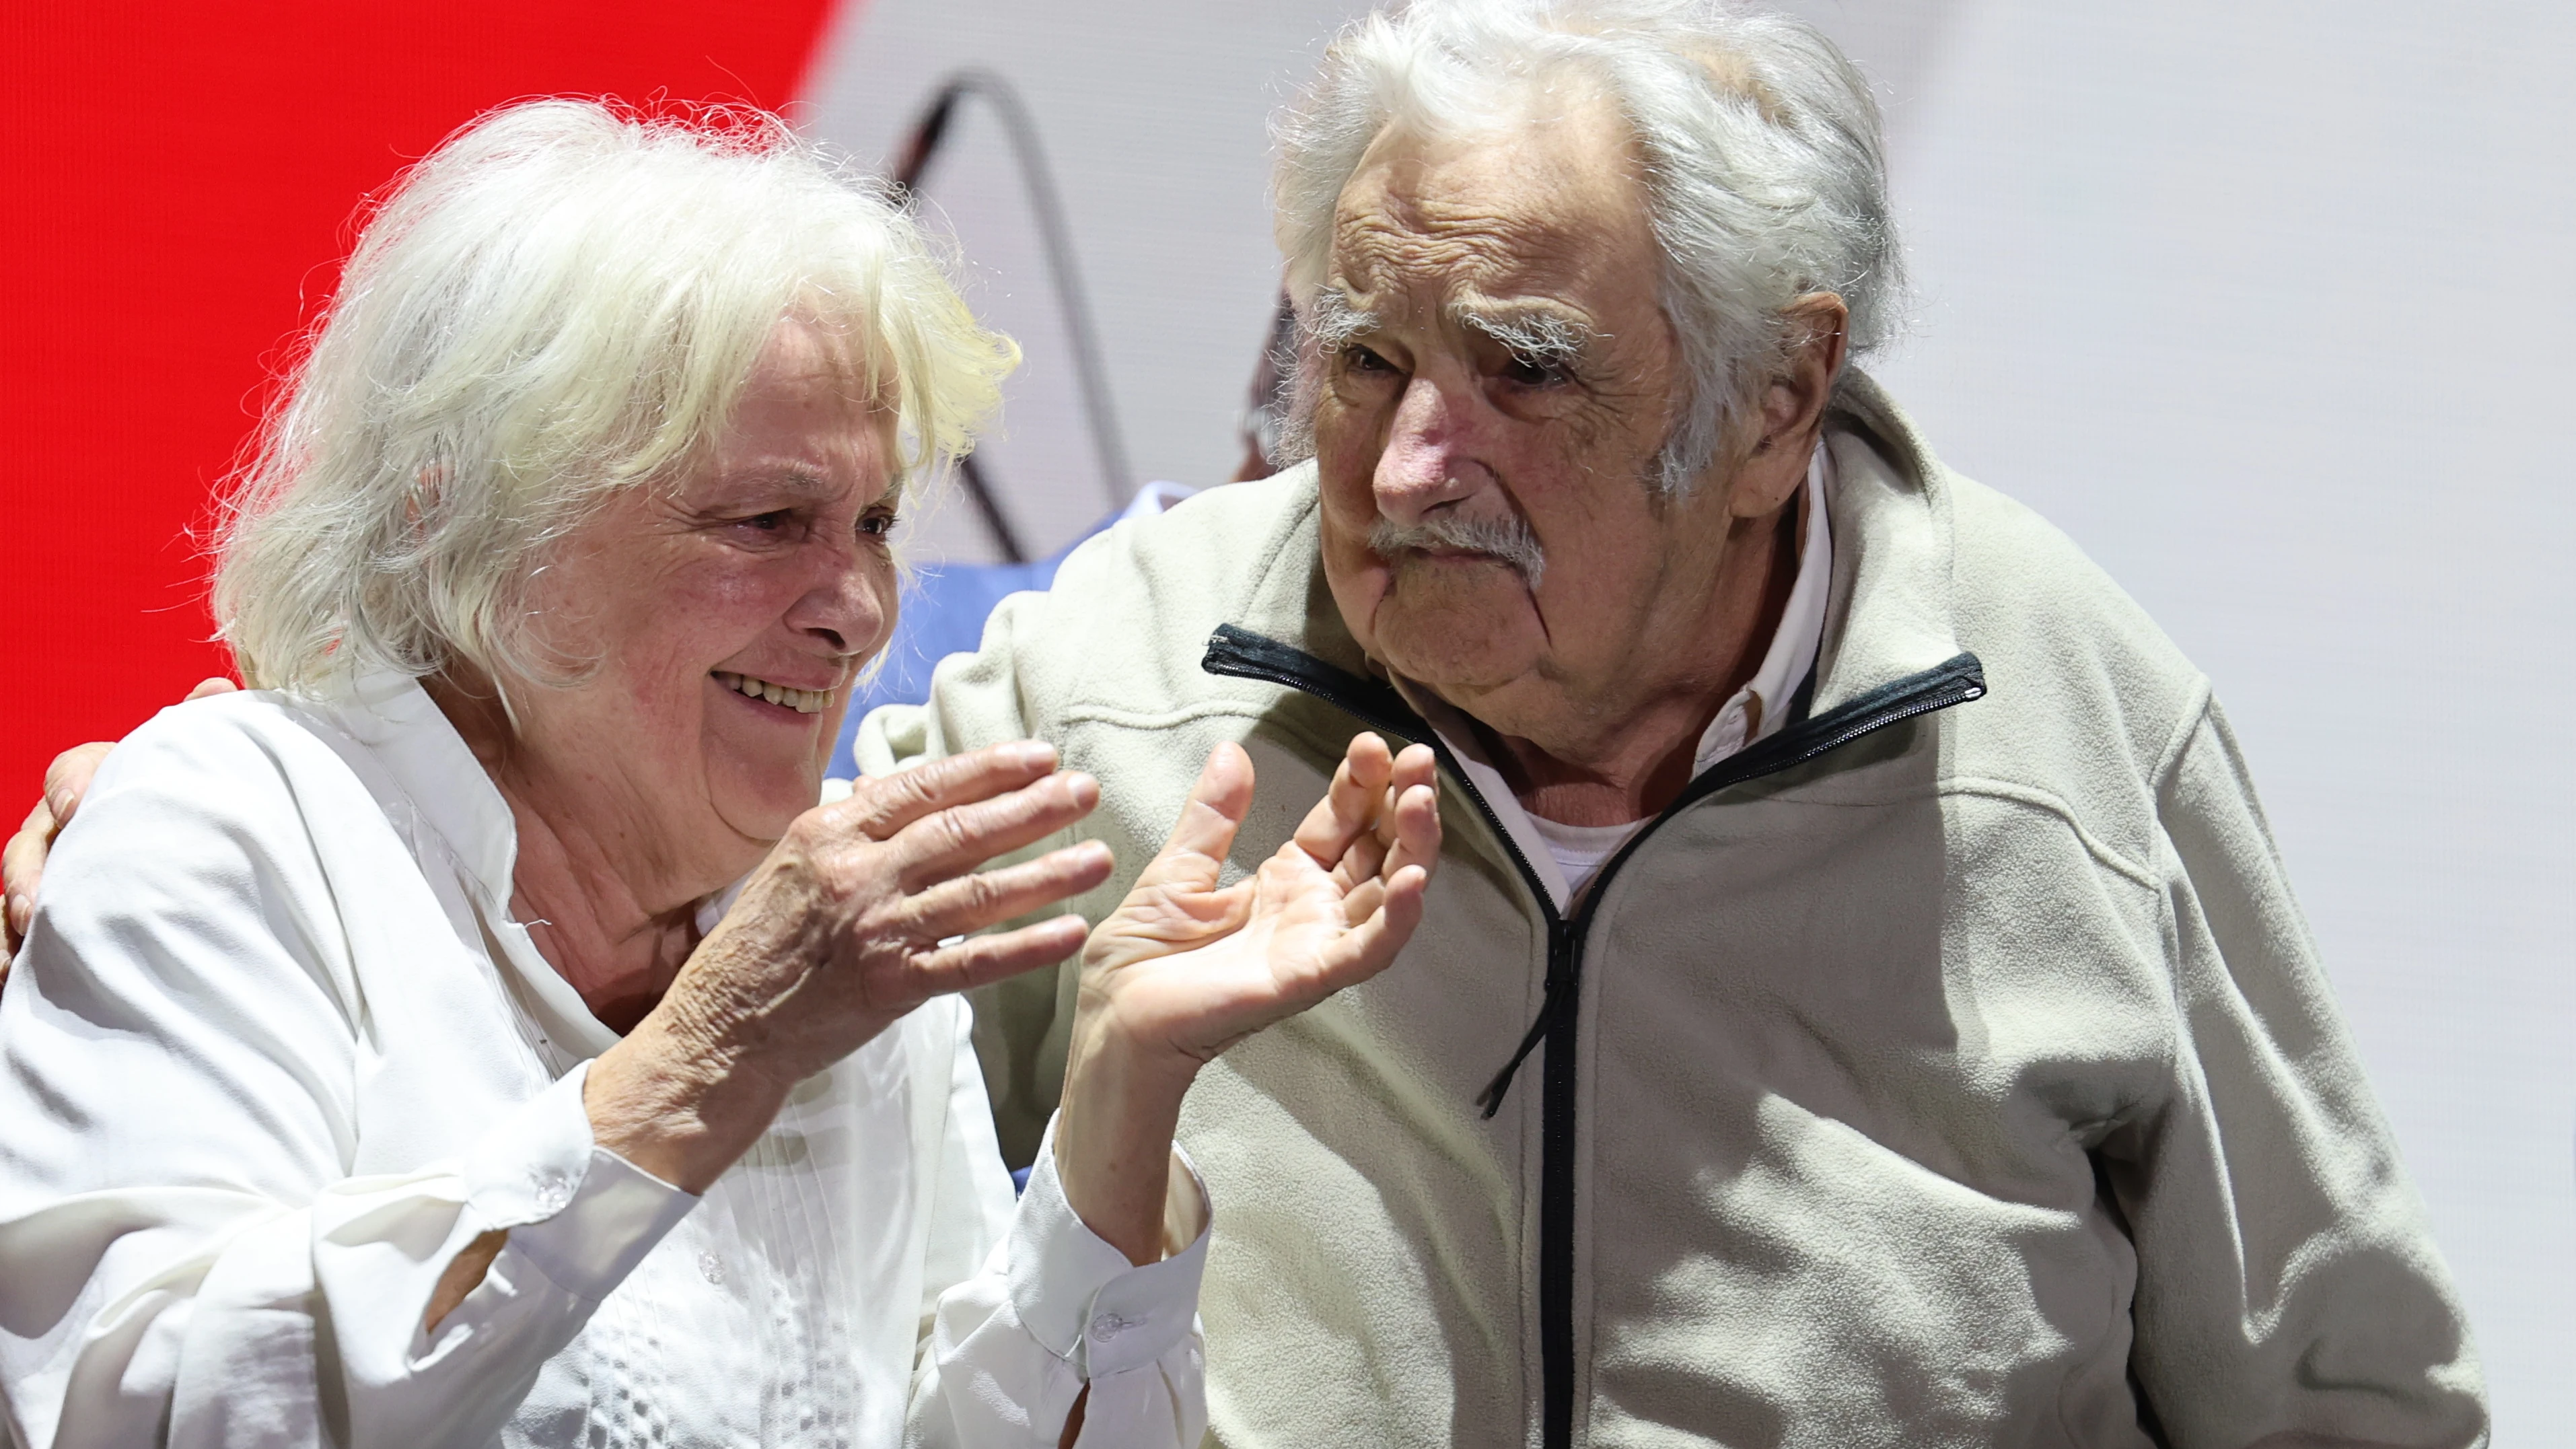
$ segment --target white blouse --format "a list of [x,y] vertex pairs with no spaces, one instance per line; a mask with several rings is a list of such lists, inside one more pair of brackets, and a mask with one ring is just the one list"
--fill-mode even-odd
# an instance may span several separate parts
[[[594,1146],[580,1094],[587,1063],[614,1040],[509,914],[515,836],[508,807],[445,719],[414,682],[385,675],[328,704],[243,692],[166,710],[112,753],[50,859],[34,926],[0,1003],[0,1389],[15,1438],[30,1449],[145,1445],[943,1445],[1054,1448],[1070,1405],[1089,1384],[1082,1445],[1197,1446],[1206,1424],[1196,1302],[1207,1205],[1194,1173],[1176,1171],[1167,1237],[1187,1248],[1141,1269],[1087,1230],[1064,1202],[1048,1147],[1015,1205],[958,999],[936,999],[798,1090],[765,1137],[699,1199]],[[458,1250],[491,1228],[509,1231],[483,1282],[429,1335],[420,1327],[435,1282]]]

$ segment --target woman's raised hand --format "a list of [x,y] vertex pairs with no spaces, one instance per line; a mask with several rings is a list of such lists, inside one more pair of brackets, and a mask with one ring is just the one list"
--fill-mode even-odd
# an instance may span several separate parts
[[1417,744],[1395,757],[1374,733],[1354,737],[1326,793],[1283,846],[1245,879],[1221,886],[1220,871],[1252,800],[1254,779],[1250,758],[1230,742],[1213,750],[1169,840],[1117,911],[1092,932],[1086,947],[1055,1153],[1068,1200],[1095,1232],[1142,1264],[1159,1256],[1170,1145],[1182,1095],[1200,1067],[1232,1044],[1387,968],[1416,925],[1440,843],[1432,750]]
[[1056,752],[1040,742],[994,747],[858,783],[851,798],[800,816],[635,1032],[593,1064],[585,1096],[599,1141],[667,1181],[699,1191],[765,1131],[786,1093],[931,998],[1062,961],[1082,945],[1086,923],[1071,914],[990,936],[968,934],[1086,891],[1107,878],[1113,863],[1107,846],[1089,841],[990,872],[976,867],[1078,823],[1097,804],[1098,786],[1088,775],[1055,772]]

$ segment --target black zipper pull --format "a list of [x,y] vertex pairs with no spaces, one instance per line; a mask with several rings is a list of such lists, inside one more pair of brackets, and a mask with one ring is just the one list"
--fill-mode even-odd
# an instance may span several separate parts
[[1519,1068],[1545,1037],[1561,1011],[1570,1010],[1578,927],[1574,921],[1555,917],[1550,921],[1549,956],[1542,1007],[1512,1056],[1476,1100],[1486,1121],[1496,1116]]

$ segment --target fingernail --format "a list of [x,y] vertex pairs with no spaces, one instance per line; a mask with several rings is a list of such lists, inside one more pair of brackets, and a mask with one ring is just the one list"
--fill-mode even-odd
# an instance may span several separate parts
[[1051,766],[1057,757],[1053,746],[1043,741],[1021,741],[1013,750],[1012,757],[1015,762],[1026,768],[1039,768]]

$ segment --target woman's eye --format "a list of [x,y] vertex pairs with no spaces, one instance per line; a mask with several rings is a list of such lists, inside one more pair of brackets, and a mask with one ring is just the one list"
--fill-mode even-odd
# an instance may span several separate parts
[[739,525],[762,533],[776,533],[785,530],[791,522],[791,515],[784,511],[772,511],[751,516],[739,521]]
[[859,531],[866,536],[881,538],[892,534],[899,521],[899,515],[891,512],[865,514],[859,521]]

